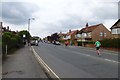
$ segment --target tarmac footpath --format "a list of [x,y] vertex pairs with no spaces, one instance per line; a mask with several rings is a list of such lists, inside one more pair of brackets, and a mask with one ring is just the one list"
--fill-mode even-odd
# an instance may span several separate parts
[[31,50],[30,51],[30,46],[25,46],[25,47],[18,50],[11,54],[7,55],[7,57],[3,62],[2,67],[3,65],[2,70],[2,76],[3,80],[7,80],[5,79],[11,80],[11,79],[13,80],[15,78],[23,78],[19,80],[25,79],[26,80],[28,79],[33,80],[35,79],[36,80],[36,79],[41,80],[49,80],[43,69],[36,60]]

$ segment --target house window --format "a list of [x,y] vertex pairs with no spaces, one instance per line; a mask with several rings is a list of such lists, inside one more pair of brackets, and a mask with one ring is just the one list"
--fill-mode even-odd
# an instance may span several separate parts
[[118,30],[120,29],[115,28],[117,29],[112,29],[112,34],[118,34]]
[[91,37],[91,33],[88,33],[88,36]]
[[117,31],[118,34],[120,34],[120,28],[118,28]]
[[70,34],[68,37],[67,35],[67,39],[70,39],[71,38]]
[[87,37],[87,34],[86,33],[82,33],[82,37]]
[[106,35],[108,34],[104,33],[104,37],[108,36]]
[[100,36],[103,36],[103,34],[104,33],[100,32]]
[[76,37],[79,38],[81,37],[81,34],[77,34]]

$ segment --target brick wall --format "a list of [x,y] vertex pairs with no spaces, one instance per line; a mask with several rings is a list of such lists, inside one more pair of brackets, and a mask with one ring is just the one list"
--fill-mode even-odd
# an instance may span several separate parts
[[[92,34],[92,39],[93,41],[100,40],[107,38],[110,38],[111,34],[111,33],[104,25],[100,25],[96,28],[94,28],[96,29],[92,31],[91,36]],[[106,33],[106,36],[100,36],[100,32],[105,33]]]

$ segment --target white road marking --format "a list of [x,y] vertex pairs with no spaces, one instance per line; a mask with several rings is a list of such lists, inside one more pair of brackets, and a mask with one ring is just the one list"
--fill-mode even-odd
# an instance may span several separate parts
[[58,80],[61,80],[55,72],[45,63],[42,59],[36,52],[33,47],[31,47],[35,56],[40,64],[42,64],[42,65],[47,71],[52,73]]
[[[78,54],[90,57],[96,57],[91,55],[81,53],[74,51],[70,51],[76,54]],[[113,60],[101,58],[102,59],[107,61],[116,63],[120,63],[120,62]]]
[[88,56],[92,56],[90,55],[85,55]]
[[[118,54],[116,53],[105,53],[107,51],[100,50],[101,53],[104,53],[106,54],[118,56]],[[91,51],[95,52],[97,51],[93,49],[93,50],[88,49],[87,51]]]
[[118,63],[120,62],[108,59],[103,59],[110,62]]
[[[91,51],[96,52],[96,49],[94,48],[80,47],[78,48],[85,49],[87,51]],[[107,54],[118,56],[117,52],[114,53],[114,51],[108,51],[111,53],[104,53]],[[99,50],[103,53],[107,51],[106,50],[101,49]],[[72,47],[71,46],[71,48],[72,48]]]

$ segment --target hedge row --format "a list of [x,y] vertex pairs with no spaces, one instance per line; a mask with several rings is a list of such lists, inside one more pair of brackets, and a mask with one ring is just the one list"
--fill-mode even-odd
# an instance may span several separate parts
[[18,48],[23,46],[23,41],[21,37],[17,34],[15,34],[11,32],[4,32],[2,36],[2,53],[4,54],[6,50],[6,44],[8,48],[7,50],[9,51],[14,48]]
[[79,41],[78,44],[78,46],[82,46],[83,43],[83,45],[90,44],[94,44],[96,42],[88,41],[90,42],[85,42]]
[[[112,39],[105,39],[100,41],[101,43],[101,47],[110,48],[120,48],[120,38],[116,38]],[[82,42],[84,45],[89,44],[95,44],[95,42],[84,42],[80,41],[79,43],[78,41],[78,46],[82,46]]]
[[102,45],[101,44],[102,47],[113,48],[120,48],[120,38],[117,38],[113,39],[105,39],[101,41],[100,41]]

